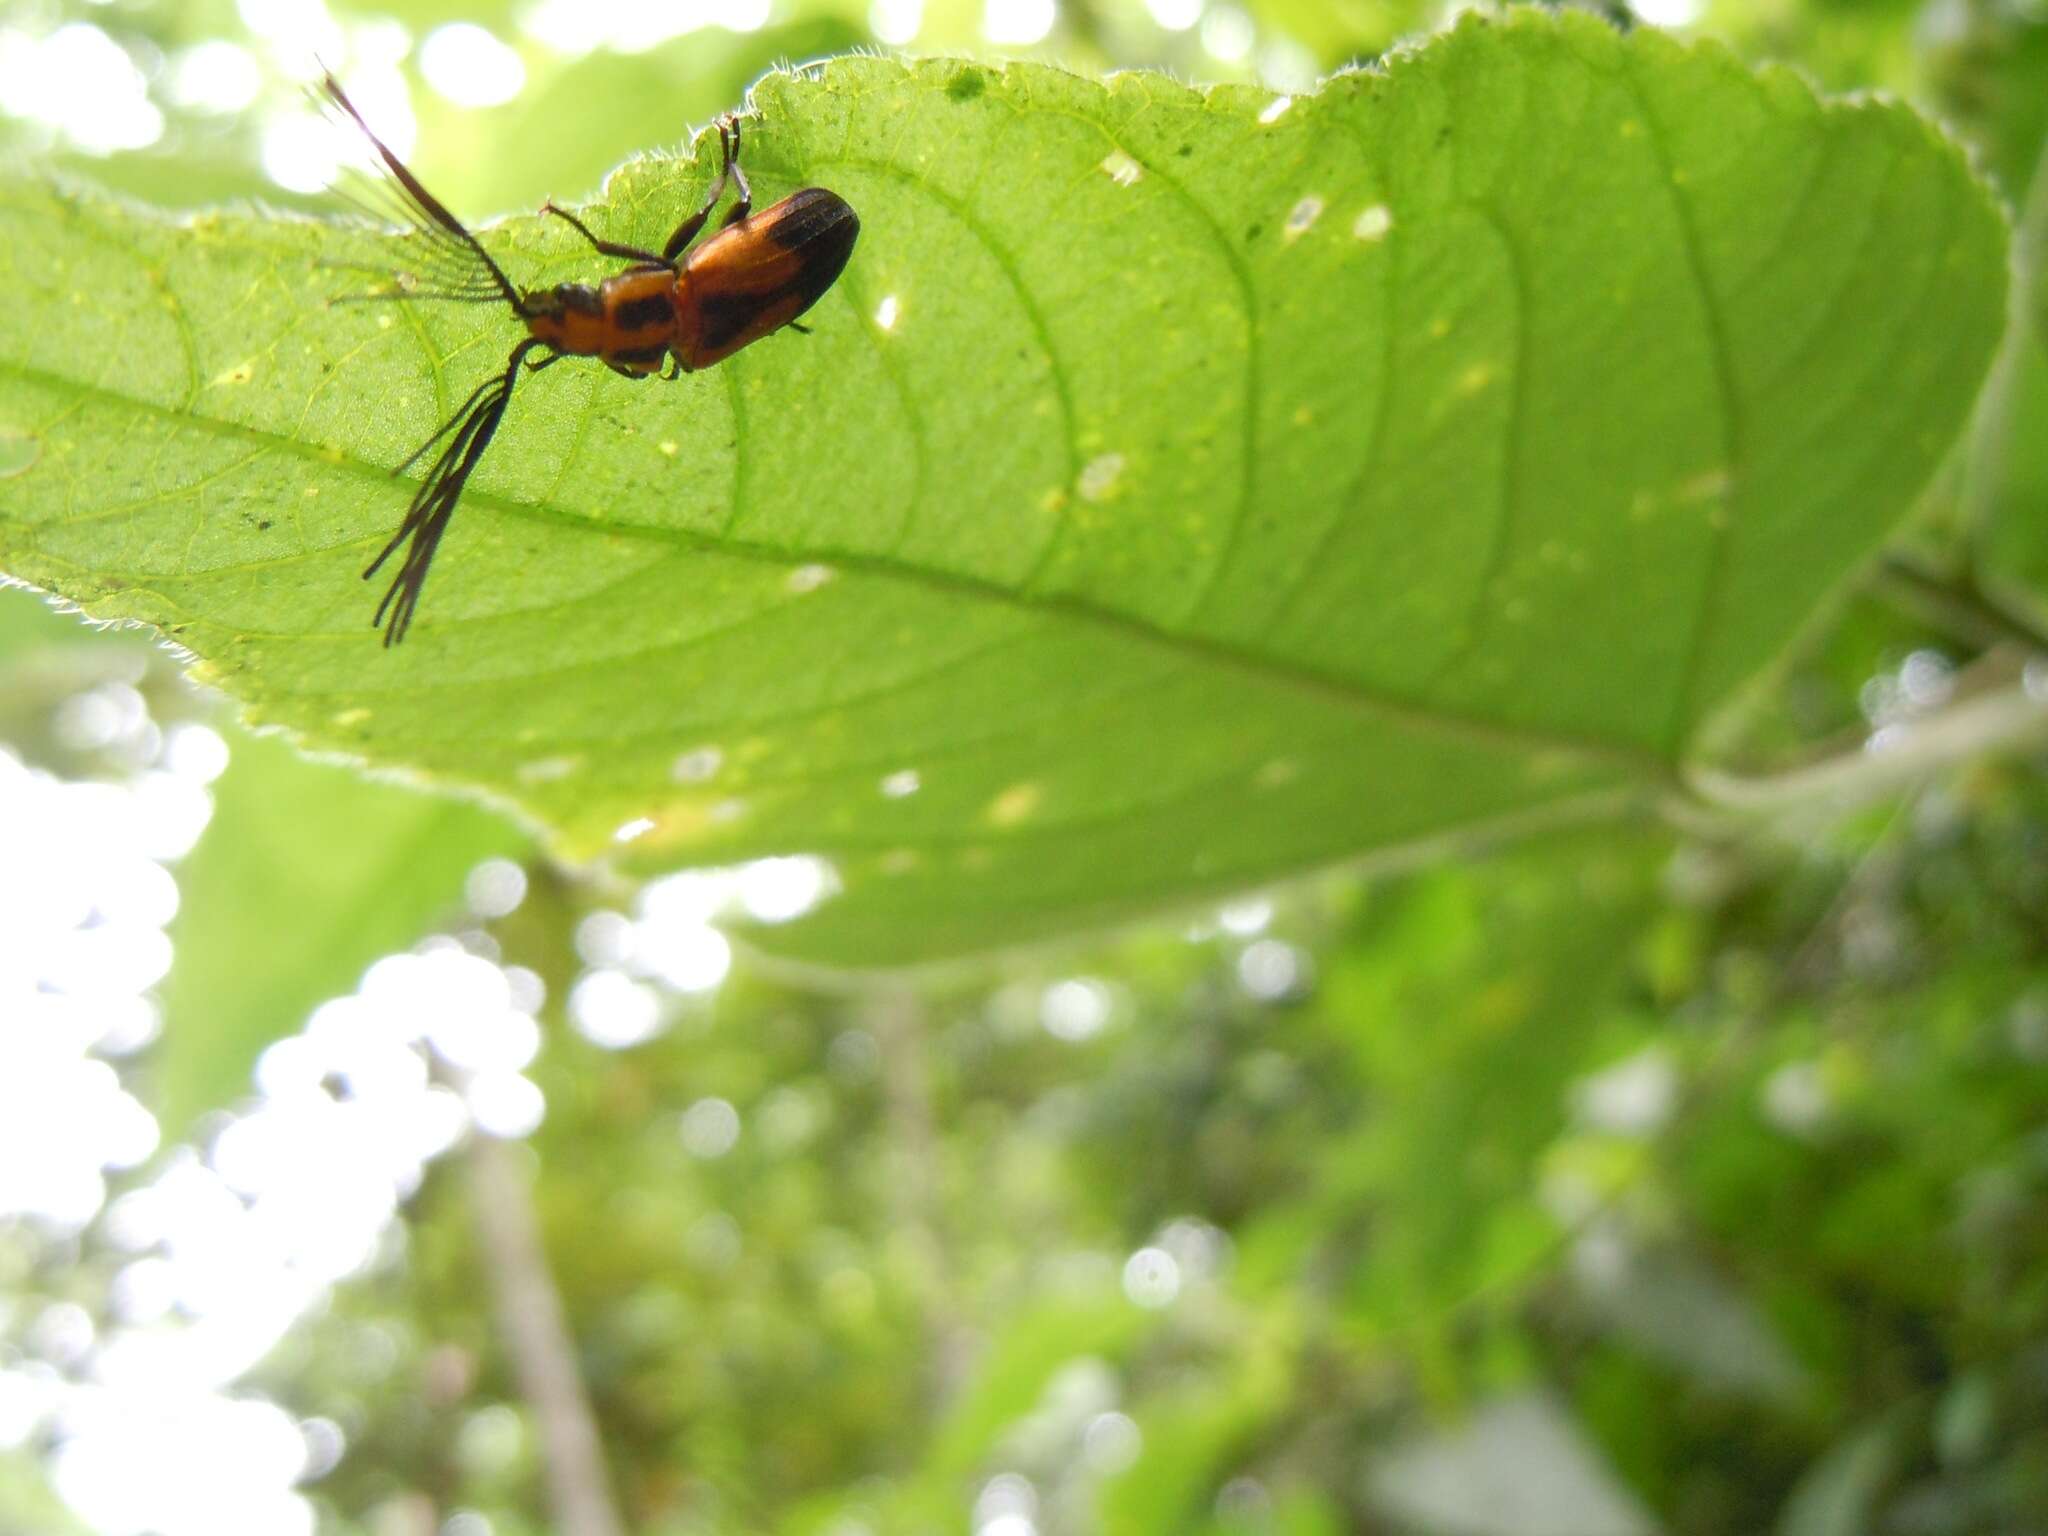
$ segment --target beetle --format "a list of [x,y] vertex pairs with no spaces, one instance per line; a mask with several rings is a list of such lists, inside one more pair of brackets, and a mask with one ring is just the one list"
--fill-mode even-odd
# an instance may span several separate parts
[[[373,617],[387,648],[402,642],[414,618],[429,567],[464,487],[499,427],[521,373],[538,371],[566,357],[595,357],[626,378],[663,377],[709,368],[783,327],[806,331],[797,321],[833,285],[849,259],[860,227],[847,201],[825,188],[806,187],[754,214],[749,183],[739,164],[741,124],[734,114],[718,120],[721,171],[701,206],[682,220],[659,252],[600,238],[573,214],[548,202],[541,211],[566,221],[599,253],[631,263],[599,284],[564,283],[541,289],[518,289],[482,245],[381,141],[330,72],[322,77],[321,94],[365,136],[387,176],[392,206],[426,243],[422,250],[428,283],[363,297],[430,298],[509,305],[528,333],[513,346],[504,371],[487,378],[393,474],[403,473],[440,445],[396,532],[362,574],[367,581],[404,545],[405,554]],[[715,233],[693,247],[729,183],[737,194]]]

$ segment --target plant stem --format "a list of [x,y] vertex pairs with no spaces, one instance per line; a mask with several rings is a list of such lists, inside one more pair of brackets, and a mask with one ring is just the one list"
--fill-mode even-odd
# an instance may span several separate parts
[[598,1428],[585,1391],[558,1292],[548,1268],[529,1191],[507,1144],[479,1133],[465,1154],[471,1199],[501,1333],[520,1388],[537,1424],[553,1529],[560,1536],[623,1536],[624,1528],[610,1493]]
[[1903,552],[1887,553],[1879,568],[1879,583],[1924,621],[1981,650],[2002,643],[2017,643],[2033,651],[2048,652],[2048,625],[2025,605],[1987,590],[1971,571],[1945,571],[1922,557]]
[[1781,772],[1750,776],[1706,768],[1694,769],[1688,777],[1693,791],[1713,810],[1747,816],[1772,816],[1820,809],[1833,816],[1891,794],[1932,772],[1986,753],[2032,751],[2048,743],[2048,705],[2019,681],[1960,701],[1917,720],[1890,729],[1894,734],[1867,738],[1859,748]]
[[936,1125],[927,1060],[926,1012],[920,997],[908,987],[892,987],[881,993],[868,1015],[878,1047],[884,1093],[885,1127],[891,1164],[892,1218],[899,1232],[914,1242],[930,1266],[930,1289],[925,1299],[925,1321],[932,1337],[933,1387],[942,1401],[951,1399],[965,1378],[972,1352],[970,1336],[955,1308],[948,1250],[942,1234],[940,1180],[944,1147]]

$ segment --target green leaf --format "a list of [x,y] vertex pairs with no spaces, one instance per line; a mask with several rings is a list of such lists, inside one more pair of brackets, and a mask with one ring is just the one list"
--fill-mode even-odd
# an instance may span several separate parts
[[23,589],[0,587],[0,662],[12,662],[20,655],[91,633],[75,621],[68,619],[34,594]]
[[[1798,77],[1578,16],[1516,11],[1294,100],[1128,73],[1099,84],[1045,69],[851,58],[761,84],[746,154],[762,202],[808,181],[833,186],[861,212],[862,244],[807,337],[782,334],[679,384],[630,383],[583,363],[525,383],[445,543],[413,638],[381,654],[358,570],[393,528],[411,487],[386,475],[511,344],[508,317],[466,306],[321,306],[343,279],[315,262],[397,251],[311,224],[224,216],[174,227],[83,195],[15,184],[0,193],[0,269],[14,298],[0,329],[0,426],[40,444],[0,501],[0,569],[171,631],[251,713],[320,745],[497,792],[542,818],[571,857],[598,854],[626,827],[639,871],[800,851],[833,860],[841,894],[763,941],[814,961],[918,961],[1104,922],[1421,839],[1578,813],[1668,782],[1707,716],[1775,655],[1908,510],[1982,379],[2003,315],[2005,227],[1953,146],[1896,103],[1819,103]],[[657,243],[706,181],[698,155],[626,166],[589,217],[610,238]],[[600,271],[568,230],[525,219],[490,237],[523,284]]]
[[0,1451],[0,1529],[37,1531],[45,1536],[85,1536],[90,1529],[69,1512],[50,1487],[44,1467],[26,1450],[11,1447]]
[[411,944],[459,907],[465,876],[484,857],[517,851],[526,839],[502,818],[466,801],[434,796],[303,757],[279,739],[236,733],[229,767],[214,786],[215,814],[200,842],[179,868],[180,914],[172,931],[175,959],[164,989],[166,1030],[152,1057],[156,1111],[167,1141],[185,1134],[196,1117],[249,1091],[251,1070],[265,1045],[299,1028],[316,1003],[350,990],[371,961]]
[[1451,1536],[1652,1536],[1661,1528],[1564,1408],[1546,1394],[1532,1393],[1489,1401],[1460,1426],[1400,1444],[1375,1456],[1367,1477],[1370,1499],[1384,1514],[1401,1524]]
[[1871,1528],[1880,1497],[1898,1470],[1906,1432],[1910,1426],[1908,1413],[1897,1409],[1874,1422],[1864,1424],[1837,1442],[1806,1470],[1781,1511],[1776,1526],[1777,1536],[1851,1536]]

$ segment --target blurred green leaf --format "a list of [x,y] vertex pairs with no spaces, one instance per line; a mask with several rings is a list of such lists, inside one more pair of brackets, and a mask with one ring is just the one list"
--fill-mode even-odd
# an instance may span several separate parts
[[1001,1432],[1029,1412],[1058,1370],[1076,1360],[1095,1355],[1118,1356],[1141,1330],[1145,1319],[1118,1294],[1098,1298],[1052,1301],[1012,1313],[979,1360],[971,1388],[961,1394],[929,1452],[928,1465],[931,1480],[950,1497],[993,1451]]
[[1100,1496],[1104,1536],[1148,1536],[1154,1532],[1208,1529],[1227,1534],[1233,1524],[1221,1521],[1209,1527],[1202,1517],[1252,1437],[1286,1406],[1288,1382],[1282,1362],[1259,1355],[1255,1346],[1250,1359],[1213,1374],[1201,1392],[1180,1388],[1136,1407],[1144,1445],[1138,1467],[1129,1475],[1108,1482]]
[[1982,549],[1992,569],[2028,583],[2036,594],[2048,594],[2048,498],[2048,171],[2036,175],[2015,241],[2015,267],[2025,288],[2016,303],[2013,325],[1973,423],[1965,465],[1964,494],[1977,523]]
[[1428,7],[1413,0],[1254,0],[1247,9],[1262,24],[1306,47],[1325,69],[1380,53],[1405,34],[1423,30],[1429,22]]
[[1675,1254],[1641,1256],[1591,1290],[1589,1299],[1609,1326],[1649,1353],[1678,1367],[1691,1380],[1713,1389],[1780,1406],[1794,1405],[1809,1386],[1799,1365],[1745,1296],[1703,1263]]
[[528,208],[551,196],[564,201],[589,195],[613,167],[654,145],[672,143],[683,135],[686,124],[706,122],[742,99],[748,88],[776,63],[803,62],[847,51],[864,38],[851,24],[832,18],[816,18],[748,34],[705,29],[634,54],[595,50],[541,75],[537,86],[496,110],[463,110],[442,106],[427,113],[415,170],[434,188],[458,186],[463,203],[481,209]]
[[33,1533],[37,1536],[87,1536],[89,1529],[56,1498],[36,1460],[17,1448],[0,1449],[0,1531]]
[[[560,368],[528,384],[453,528],[412,640],[380,655],[359,571],[409,493],[385,476],[510,340],[503,315],[317,307],[318,262],[347,243],[314,225],[226,217],[173,227],[80,195],[15,184],[0,205],[16,319],[0,346],[0,428],[37,437],[43,452],[8,488],[0,564],[105,613],[160,623],[259,719],[329,747],[511,796],[587,857],[629,825],[639,871],[803,851],[835,861],[842,894],[763,941],[810,960],[849,964],[925,959],[1075,928],[1430,836],[1580,810],[1664,781],[1704,718],[1775,654],[1908,509],[1980,381],[2003,315],[2004,226],[1953,146],[1896,104],[1820,104],[1797,77],[1577,16],[1516,10],[1273,111],[1265,91],[857,58],[762,83],[748,155],[762,201],[805,181],[830,183],[862,211],[864,243],[807,337],[784,335],[668,388]],[[656,242],[704,184],[697,162],[636,161],[590,216],[610,237]],[[523,282],[591,274],[573,234],[523,219],[493,237]]]
[[458,913],[465,876],[484,857],[518,852],[527,839],[503,817],[460,799],[432,795],[302,756],[278,737],[234,733],[229,769],[213,786],[216,810],[197,847],[179,867],[180,913],[172,929],[175,962],[163,989],[167,1025],[154,1054],[154,1107],[167,1140],[184,1134],[198,1115],[249,1092],[251,1068],[265,1045],[298,1029],[316,1003],[352,989],[367,964],[420,939],[437,920]]
[[1373,1500],[1387,1515],[1441,1536],[1649,1536],[1659,1525],[1618,1481],[1571,1418],[1547,1397],[1527,1396],[1490,1402],[1458,1428],[1395,1448],[1376,1457],[1369,1477]]
[[23,589],[0,587],[0,659],[12,660],[21,653],[86,633],[82,625],[58,612],[38,594]]
[[1897,1470],[1906,1425],[1901,1415],[1893,1414],[1878,1422],[1859,1427],[1814,1462],[1788,1499],[1776,1529],[1776,1536],[1861,1536],[1873,1528],[1878,1498]]

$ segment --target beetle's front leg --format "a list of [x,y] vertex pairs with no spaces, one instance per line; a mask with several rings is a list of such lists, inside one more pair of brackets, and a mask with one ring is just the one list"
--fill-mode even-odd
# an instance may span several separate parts
[[751,189],[739,161],[741,127],[739,118],[729,118],[731,125],[731,142],[727,160],[727,169],[738,186],[737,199],[722,221],[722,227],[728,227],[746,218],[751,211]]
[[[663,259],[672,266],[684,250],[702,229],[737,168],[736,162],[738,134],[737,119],[729,115],[720,119],[717,125],[721,149],[721,172],[701,207],[678,225],[663,248]],[[742,176],[743,198],[745,183]]]

